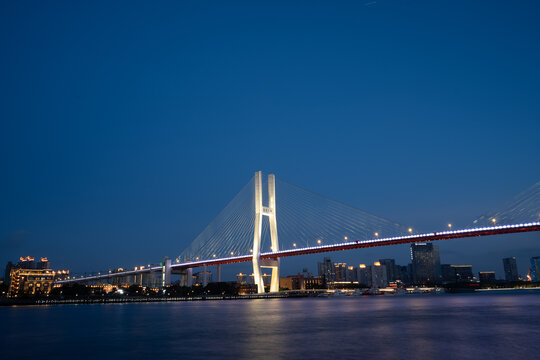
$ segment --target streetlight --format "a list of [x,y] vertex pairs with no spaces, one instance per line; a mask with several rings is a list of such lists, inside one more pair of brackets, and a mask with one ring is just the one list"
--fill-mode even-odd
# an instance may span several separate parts
[[293,247],[297,248],[295,247],[297,246],[296,243],[293,243]]
[[491,219],[491,220],[494,225],[496,223],[496,219],[494,218]]
[[320,245],[322,242],[319,238],[317,241],[317,245],[318,243]]
[[378,234],[380,233],[376,232],[373,234],[377,237],[380,235]]
[[411,233],[413,232],[413,229],[412,228],[408,228],[408,232]]
[[452,229],[450,228],[452,228],[452,224],[450,222],[448,225],[448,228]]
[[347,241],[348,239],[347,235],[346,237],[345,235],[344,240]]

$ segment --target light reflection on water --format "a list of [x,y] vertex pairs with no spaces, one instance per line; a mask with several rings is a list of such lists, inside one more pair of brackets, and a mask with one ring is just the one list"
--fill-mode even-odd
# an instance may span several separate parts
[[337,359],[361,357],[391,359],[480,359],[537,358],[540,349],[540,293],[522,295],[496,294],[431,296],[319,298],[132,304],[125,304],[0,308],[0,319],[4,330],[0,340],[2,358],[31,359],[115,358],[152,359],[159,357],[178,358],[220,358],[225,359],[246,358],[303,359],[329,357]]

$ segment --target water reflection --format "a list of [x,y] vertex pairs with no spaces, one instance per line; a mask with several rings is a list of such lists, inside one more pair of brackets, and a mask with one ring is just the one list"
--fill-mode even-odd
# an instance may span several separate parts
[[[70,359],[75,357],[96,359],[116,357],[120,358],[143,359],[163,357],[180,358],[218,358],[223,359],[252,358],[292,359],[345,358],[424,359],[535,358],[540,350],[540,345],[534,340],[540,336],[540,295],[480,294],[476,295],[330,298],[255,300],[133,304],[0,308],[0,315],[5,329],[9,329],[0,340],[4,358],[30,359],[41,358]],[[32,346],[25,346],[30,337]]]

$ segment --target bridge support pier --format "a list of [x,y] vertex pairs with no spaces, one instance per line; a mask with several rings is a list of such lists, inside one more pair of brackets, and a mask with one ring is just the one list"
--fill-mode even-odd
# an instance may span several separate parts
[[206,287],[208,285],[207,270],[207,266],[208,265],[204,264],[203,271],[203,287]]
[[260,259],[261,247],[261,237],[263,216],[267,216],[269,220],[270,233],[271,239],[271,251],[275,252],[279,250],[276,216],[275,178],[273,174],[268,174],[268,207],[262,206],[262,174],[260,170],[255,173],[255,215],[253,251],[253,267],[254,279],[258,293],[265,293],[263,278],[261,271],[261,267],[268,267],[272,268],[272,275],[270,287],[270,292],[279,292],[279,260],[277,257],[269,261]]
[[221,264],[217,264],[217,281],[220,282],[221,282]]
[[180,285],[182,286],[191,287],[192,285],[192,268],[188,268],[180,271],[181,278]]
[[171,259],[170,259],[166,257],[163,259],[162,266],[162,280],[161,284],[163,288],[170,285],[171,283]]

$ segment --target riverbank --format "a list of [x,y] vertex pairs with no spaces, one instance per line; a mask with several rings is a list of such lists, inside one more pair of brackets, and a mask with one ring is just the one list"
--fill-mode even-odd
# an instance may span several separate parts
[[24,306],[47,305],[80,304],[96,304],[119,303],[132,303],[155,302],[174,302],[197,301],[237,300],[254,299],[294,298],[314,297],[318,295],[321,291],[290,291],[286,292],[260,294],[238,295],[211,295],[187,297],[126,297],[104,298],[70,299],[0,299],[0,306]]

